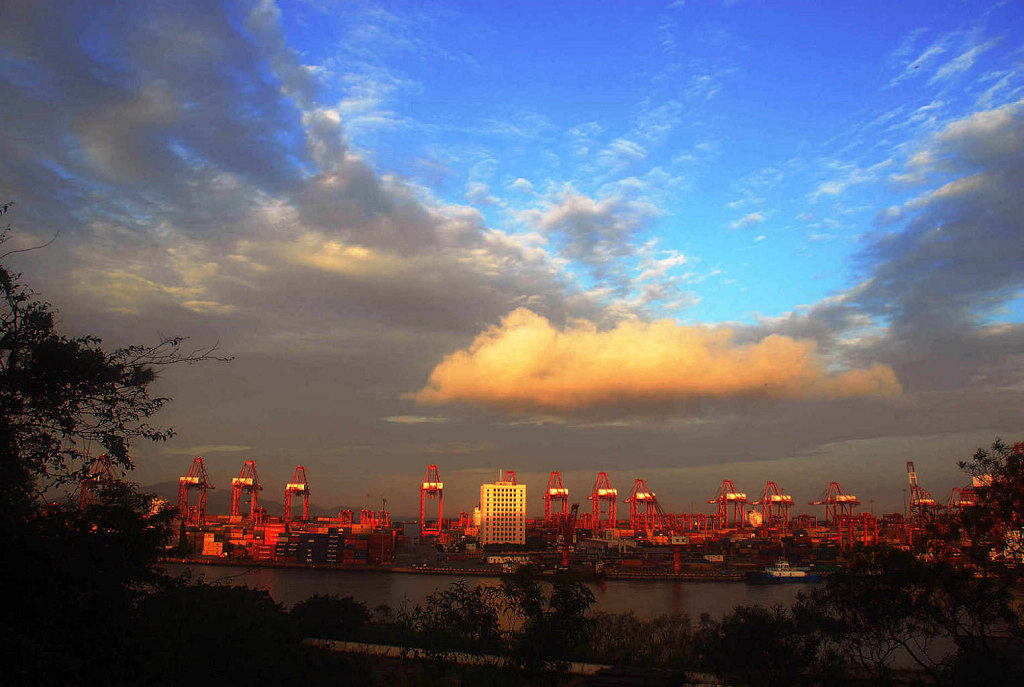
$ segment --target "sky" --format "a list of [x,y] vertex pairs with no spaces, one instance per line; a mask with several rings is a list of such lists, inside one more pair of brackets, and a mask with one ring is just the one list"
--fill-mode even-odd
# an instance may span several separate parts
[[703,510],[727,477],[754,500],[772,479],[800,505],[816,500],[834,479],[876,513],[902,511],[908,459],[937,499],[966,482],[955,463],[997,438],[1024,440],[1024,10],[1015,2],[515,2],[126,2],[6,1],[0,31],[0,187],[11,227],[5,250],[53,244],[5,258],[42,299],[55,303],[66,334],[96,334],[111,348],[177,334],[235,359],[164,370],[155,391],[175,399],[157,418],[177,435],[164,445],[135,444],[136,480],[145,485],[176,480],[200,454],[220,489],[253,458],[269,498],[279,500],[296,464],[306,466],[315,505],[365,508],[385,497],[396,515],[414,515],[427,464],[440,466],[448,515],[477,505],[480,484],[512,469],[527,486],[531,513],[541,513],[548,474],[556,469],[583,508],[598,471],[606,471],[622,497],[643,477],[668,511]]

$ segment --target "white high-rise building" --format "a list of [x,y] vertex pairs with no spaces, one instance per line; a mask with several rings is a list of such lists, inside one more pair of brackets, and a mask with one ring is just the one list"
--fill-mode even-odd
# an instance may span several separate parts
[[479,540],[481,545],[506,543],[525,544],[526,496],[526,485],[510,481],[499,481],[494,483],[481,485],[480,506]]

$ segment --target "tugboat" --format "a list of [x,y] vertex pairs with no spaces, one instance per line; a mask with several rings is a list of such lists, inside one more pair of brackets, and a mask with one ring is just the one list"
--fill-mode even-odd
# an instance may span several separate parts
[[774,564],[765,567],[762,572],[750,574],[749,581],[759,583],[781,583],[804,582],[820,582],[820,575],[798,568],[792,567],[786,559],[780,557]]

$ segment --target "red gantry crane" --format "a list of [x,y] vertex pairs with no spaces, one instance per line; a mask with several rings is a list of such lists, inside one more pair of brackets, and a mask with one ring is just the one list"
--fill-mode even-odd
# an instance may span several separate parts
[[962,511],[963,508],[975,506],[977,502],[977,491],[972,487],[954,487],[952,489],[948,504],[950,510]]
[[561,564],[563,568],[568,569],[570,562],[570,549],[575,539],[577,516],[579,508],[579,504],[572,504],[570,511],[565,517],[559,518],[558,527],[558,535],[561,540]]
[[302,520],[306,522],[309,518],[309,511],[310,489],[304,466],[296,466],[291,482],[286,484],[284,499],[284,521],[287,523],[292,520],[292,496],[300,493],[303,497],[303,505]]
[[246,460],[238,478],[232,478],[232,492],[231,517],[237,517],[241,515],[241,504],[243,492],[249,495],[249,517],[254,524],[260,523],[261,515],[258,504],[258,493],[262,488],[253,460]]
[[[443,486],[437,465],[428,465],[426,476],[420,488],[420,512],[421,536],[440,535],[442,525],[443,503]],[[426,519],[426,504],[429,499],[436,499],[437,505],[437,513],[436,520],[429,526]]]
[[917,526],[921,525],[929,518],[930,512],[939,507],[939,505],[929,492],[918,485],[917,476],[913,461],[907,461],[906,465],[910,490],[910,524]]
[[631,527],[634,531],[651,533],[655,528],[655,524],[658,519],[658,508],[655,494],[649,490],[644,479],[638,477],[635,482],[630,495],[626,500],[630,508],[630,521]]
[[[553,471],[550,475],[546,490],[544,495],[545,515],[545,525],[552,526],[554,519],[563,520],[567,514],[568,508],[568,497],[569,493],[568,489],[564,487],[561,477],[560,472]],[[557,513],[553,515],[552,510],[552,501],[556,501],[560,502],[560,507]]]
[[832,481],[821,499],[808,505],[825,505],[826,524],[838,525],[840,516],[852,516],[854,508],[861,504],[856,496],[844,492],[838,482]]
[[747,493],[739,492],[731,479],[725,479],[717,496],[708,500],[708,504],[718,504],[717,517],[718,527],[730,527],[730,507],[731,505],[732,516],[731,525],[737,527],[743,527],[745,520],[745,509],[747,501]]
[[97,491],[102,491],[102,488],[110,485],[115,481],[109,456],[103,454],[93,461],[80,483],[81,505],[83,509],[96,502]]
[[[205,520],[207,497],[207,491],[215,488],[209,483],[203,457],[197,456],[193,461],[187,474],[179,478],[179,510],[180,516],[187,525],[202,525]],[[199,494],[198,503],[195,507],[190,506],[190,492],[193,488],[198,490]]]
[[[599,472],[592,493],[587,499],[593,501],[593,517],[594,525],[598,528],[614,528],[616,524],[616,512],[617,490],[611,487],[609,479],[605,472]],[[601,501],[606,501],[608,505],[608,516],[606,520],[601,519]]]
[[761,499],[752,505],[760,505],[763,518],[763,524],[767,527],[776,527],[789,528],[790,518],[789,512],[793,502],[792,496],[783,493],[782,489],[773,481],[768,481]]

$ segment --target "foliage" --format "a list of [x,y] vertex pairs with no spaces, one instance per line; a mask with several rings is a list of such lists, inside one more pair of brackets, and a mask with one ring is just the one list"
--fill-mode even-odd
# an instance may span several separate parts
[[[275,678],[284,679],[290,673],[289,660],[295,658],[300,637],[287,613],[265,591],[239,587],[198,584],[178,584],[146,597],[139,603],[137,629],[140,662],[149,676],[158,680],[157,684],[177,685],[191,682],[195,673],[201,673],[207,684],[224,684],[230,681],[265,683]],[[196,661],[181,661],[184,656],[196,657]]]
[[161,442],[173,435],[173,430],[152,426],[148,421],[169,399],[151,394],[150,388],[156,377],[156,369],[178,363],[192,363],[215,358],[216,346],[192,350],[183,349],[185,339],[166,336],[154,345],[136,345],[106,351],[96,336],[69,337],[56,331],[56,313],[48,303],[39,301],[21,281],[21,276],[0,265],[0,470],[0,486],[22,493],[32,485],[41,489],[78,484],[101,455],[123,473],[133,467],[129,452],[132,440],[142,438]]
[[5,665],[6,676],[15,683],[44,685],[134,682],[136,666],[132,637],[135,603],[143,595],[166,581],[151,568],[164,544],[173,512],[166,508],[152,508],[150,498],[137,494],[133,485],[117,482],[103,486],[102,503],[82,509],[76,504],[51,504],[45,512],[20,520],[8,519],[3,530],[5,547],[18,561],[6,567],[8,590],[5,612],[18,623],[0,623],[0,643],[18,659]]
[[471,587],[462,579],[443,590],[438,590],[428,596],[423,606],[417,605],[412,610],[403,609],[399,610],[399,619],[420,641],[419,647],[425,650],[428,656],[442,656],[452,651],[468,651],[476,653],[488,653],[498,651],[502,646],[500,626],[501,603],[500,588],[480,585]]
[[829,578],[824,586],[804,599],[800,607],[811,617],[825,640],[849,653],[882,684],[892,681],[891,658],[904,651],[934,683],[963,684],[1013,681],[1024,677],[1020,661],[1013,658],[1024,642],[1019,608],[1015,607],[1013,588],[1022,581],[1020,532],[1024,526],[1024,444],[1008,445],[997,439],[990,449],[979,449],[970,460],[959,463],[962,469],[981,484],[963,508],[954,508],[931,519],[911,552],[876,547],[853,561],[848,569]]
[[830,576],[822,586],[803,598],[799,608],[824,639],[871,674],[876,682],[886,685],[892,678],[892,659],[903,651],[936,681],[942,669],[942,646],[935,647],[935,640],[942,632],[935,615],[935,604],[940,588],[934,568],[909,552],[882,547],[865,553],[852,561],[849,567]]
[[[134,438],[164,440],[172,430],[155,428],[147,420],[168,401],[149,392],[159,367],[178,362],[196,362],[209,357],[213,349],[184,352],[181,338],[165,338],[154,346],[133,346],[106,352],[96,336],[69,337],[58,332],[53,307],[36,299],[19,277],[0,264],[0,537],[18,564],[6,566],[10,593],[5,611],[20,622],[0,624],[0,643],[19,660],[5,664],[5,678],[20,684],[135,684],[139,667],[133,637],[138,602],[168,582],[151,568],[169,539],[173,510],[138,492],[135,485],[117,478],[132,467],[129,449]],[[91,483],[96,499],[83,508],[66,493],[96,468],[110,466],[112,471]],[[64,490],[66,501],[52,503],[54,487]]]
[[647,621],[637,618],[634,613],[616,614],[597,612],[591,616],[591,630],[585,645],[586,651],[582,657],[589,662],[631,666],[661,666],[669,668],[688,669],[696,665],[693,649],[693,630],[689,617],[677,615],[662,615]]
[[354,600],[351,596],[340,597],[331,595],[315,595],[293,606],[290,614],[303,637],[344,640],[358,639],[360,630],[370,619],[370,613],[365,604]]
[[594,597],[589,588],[578,580],[564,576],[553,578],[548,594],[529,570],[521,569],[515,575],[505,578],[500,586],[469,586],[462,580],[430,595],[424,605],[398,611],[398,618],[407,631],[402,643],[435,665],[436,674],[441,680],[456,651],[502,657],[496,664],[505,666],[500,672],[486,671],[490,681],[507,679],[512,684],[520,684],[525,679],[530,684],[559,683],[566,677],[569,655],[588,639],[591,622],[588,616]]
[[732,684],[748,685],[752,687],[805,684],[817,658],[818,640],[814,632],[800,623],[794,614],[780,607],[770,609],[755,605],[738,607],[719,622],[703,615],[695,642],[703,666]]
[[517,612],[525,616],[522,631],[511,635],[512,664],[524,671],[534,684],[561,682],[567,674],[568,668],[567,656],[589,637],[591,622],[587,615],[594,600],[593,592],[581,581],[566,575],[555,576],[549,596],[545,600],[540,586],[525,570],[521,570],[516,578],[503,583],[507,604],[527,603],[523,606],[517,606]]

